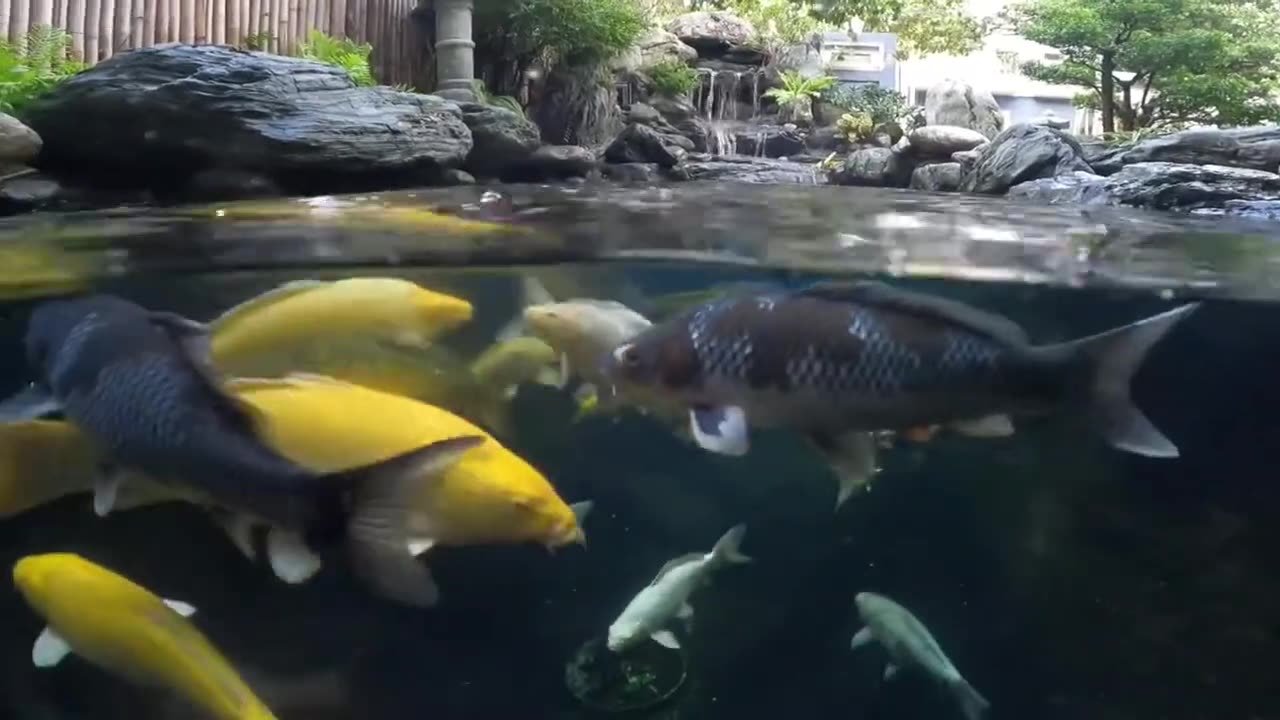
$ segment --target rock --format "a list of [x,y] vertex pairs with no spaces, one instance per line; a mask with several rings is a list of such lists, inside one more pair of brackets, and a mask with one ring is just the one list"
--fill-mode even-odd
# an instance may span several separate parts
[[398,92],[386,87],[357,88],[340,68],[306,60],[238,50],[226,46],[169,44],[121,53],[62,82],[27,107],[24,116],[45,141],[40,167],[96,176],[114,185],[133,180],[148,186],[172,187],[206,168],[241,169],[261,173],[294,192],[311,192],[417,184],[435,180],[445,168],[460,166],[472,148],[472,138],[457,105],[436,96]]
[[693,62],[697,57],[697,50],[680,40],[676,35],[660,28],[654,27],[642,34],[633,47],[621,54],[611,62],[611,69],[616,72],[627,71],[642,71],[667,62]]
[[666,98],[661,97],[651,99],[650,104],[677,132],[690,140],[694,151],[705,153],[708,149],[708,139],[709,131],[706,123],[698,114],[696,108],[685,99]]
[[795,72],[806,78],[813,78],[825,75],[825,63],[821,55],[816,48],[806,42],[779,47],[775,52],[769,67],[773,72]]
[[521,164],[508,169],[502,179],[506,182],[533,182],[545,180],[556,180],[589,176],[597,167],[598,161],[594,152],[587,148],[570,145],[547,145],[540,148],[533,153]]
[[692,142],[683,136],[660,133],[647,126],[633,123],[626,126],[606,149],[605,158],[610,163],[655,163],[665,168],[673,167],[683,160],[687,151],[692,150]]
[[662,168],[654,163],[623,163],[619,164],[604,165],[603,172],[604,177],[617,182],[654,182],[662,178]]
[[1280,166],[1280,126],[1267,126],[1222,130],[1210,128],[1198,128],[1140,142],[1133,146],[1111,150],[1093,162],[1096,171],[1105,175],[1117,172],[1125,165],[1146,162],[1162,162],[1204,165],[1217,165],[1275,172]]
[[39,155],[42,145],[42,139],[34,130],[8,114],[0,113],[0,166],[24,166],[31,165]]
[[841,168],[831,174],[830,180],[833,184],[863,186],[892,187],[906,187],[912,175],[912,168],[908,160],[901,154],[889,149],[877,147],[864,147],[856,150],[849,154]]
[[1080,172],[1018,184],[1009,191],[1009,197],[1030,200],[1048,204],[1079,204],[1124,205],[1160,209],[1189,209],[1223,207],[1230,201],[1280,201],[1280,174],[1263,171],[1212,165],[1197,165],[1151,162],[1127,165],[1118,172],[1109,176]]
[[520,164],[541,146],[540,129],[523,115],[506,108],[477,103],[459,103],[463,121],[472,132],[473,146],[466,159],[464,166],[471,174],[482,177],[500,177],[505,168]]
[[731,13],[722,11],[701,11],[682,14],[673,19],[664,28],[675,35],[683,42],[693,47],[702,55],[711,56],[724,53],[733,45],[744,45],[755,36],[755,29],[751,23]]
[[233,169],[214,168],[199,172],[190,179],[183,194],[184,199],[189,202],[218,201],[258,198],[278,197],[284,194],[276,183],[264,175],[250,171]]
[[0,181],[0,215],[10,215],[44,209],[54,208],[63,194],[63,187],[53,178],[33,172]]
[[805,148],[805,138],[793,127],[789,130],[784,127],[762,125],[754,128],[736,133],[736,149],[739,154],[772,158],[789,157],[803,152]]
[[872,131],[872,137],[881,139],[877,144],[882,144],[886,147],[892,147],[901,141],[905,134],[899,123],[892,121],[887,121],[876,126]]
[[834,150],[845,143],[835,127],[819,127],[812,130],[805,138],[806,147],[813,150],[824,151]]
[[941,192],[951,192],[957,190],[961,179],[961,164],[957,162],[948,162],[918,166],[912,174],[909,186],[912,189]]
[[981,151],[973,167],[965,173],[960,186],[961,191],[994,194],[1001,194],[1017,183],[1079,171],[1091,172],[1091,168],[1082,157],[1082,150],[1073,138],[1057,129],[1027,124],[1017,124],[1003,131]]
[[1264,220],[1280,220],[1280,200],[1227,200],[1221,208],[1202,208],[1194,210],[1190,214],[1201,216],[1228,216]]
[[696,180],[736,182],[764,184],[817,184],[821,182],[821,175],[813,165],[770,159],[738,157],[729,157],[710,160],[699,160],[687,162],[677,170],[682,171],[683,179]]
[[987,137],[978,131],[956,126],[938,125],[929,125],[913,130],[909,135],[910,144],[916,154],[923,157],[949,158],[955,152],[968,151],[987,142]]
[[747,66],[750,68],[755,68],[760,66],[766,61],[766,55],[764,51],[755,47],[735,45],[728,48],[720,58],[723,62]]
[[985,137],[993,139],[1004,127],[1004,121],[994,97],[988,91],[975,89],[971,84],[963,81],[948,79],[935,84],[927,90],[925,102],[926,125],[945,125],[966,128],[982,133]]

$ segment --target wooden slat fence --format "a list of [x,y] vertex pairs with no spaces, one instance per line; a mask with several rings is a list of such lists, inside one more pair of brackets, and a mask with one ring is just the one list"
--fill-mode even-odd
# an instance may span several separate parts
[[371,66],[376,79],[383,84],[403,84],[427,90],[431,79],[425,77],[431,38],[422,38],[410,15],[418,0],[0,0],[0,38],[19,43],[34,26],[52,26],[65,30],[72,38],[74,56],[91,65],[125,51],[169,42],[226,44],[254,48],[287,55],[294,54],[312,27],[334,37],[345,37],[372,44]]

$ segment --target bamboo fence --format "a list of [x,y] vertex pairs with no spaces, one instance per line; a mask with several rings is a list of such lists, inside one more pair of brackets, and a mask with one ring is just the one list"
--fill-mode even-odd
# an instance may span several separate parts
[[0,39],[20,43],[32,28],[43,25],[64,29],[71,37],[74,57],[92,65],[129,50],[172,42],[232,45],[287,55],[296,54],[312,28],[331,36],[369,43],[374,48],[369,61],[375,78],[383,84],[405,84],[425,90],[424,84],[431,38],[422,38],[411,15],[418,0],[0,0]]

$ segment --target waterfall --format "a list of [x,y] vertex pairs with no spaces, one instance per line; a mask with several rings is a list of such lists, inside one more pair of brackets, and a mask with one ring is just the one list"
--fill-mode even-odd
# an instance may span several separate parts
[[709,122],[707,143],[709,153],[720,156],[733,155],[737,154],[737,122],[718,121]]
[[[739,131],[760,113],[760,90],[762,70],[750,70],[745,72],[707,68],[698,68],[698,82],[691,91],[689,99],[696,111],[708,124],[708,151],[715,155],[737,155],[737,136]],[[755,155],[762,156],[765,133],[761,132],[758,140]],[[739,116],[746,110],[739,107],[748,104],[742,101],[745,94],[750,104],[750,115],[745,118]]]

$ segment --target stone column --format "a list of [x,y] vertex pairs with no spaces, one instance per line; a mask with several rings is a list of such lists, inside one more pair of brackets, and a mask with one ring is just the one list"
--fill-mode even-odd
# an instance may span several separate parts
[[473,0],[435,0],[436,26],[436,43],[437,95],[453,100],[476,101],[472,86],[474,76],[474,52],[475,44],[472,37]]

